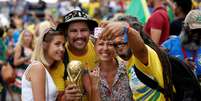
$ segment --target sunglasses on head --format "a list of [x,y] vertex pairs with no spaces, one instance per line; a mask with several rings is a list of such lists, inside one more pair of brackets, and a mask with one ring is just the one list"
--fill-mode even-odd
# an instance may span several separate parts
[[44,30],[46,31],[42,32],[44,33],[43,41],[47,41],[45,39],[47,35],[47,34],[56,32],[57,31],[56,28],[51,27]]

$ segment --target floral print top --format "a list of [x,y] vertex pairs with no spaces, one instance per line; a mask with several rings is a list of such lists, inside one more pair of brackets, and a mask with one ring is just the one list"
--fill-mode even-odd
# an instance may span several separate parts
[[[115,77],[114,81],[112,85],[112,89],[110,89],[108,84],[106,80],[100,72],[100,83],[99,88],[101,99],[103,101],[133,101],[132,96],[132,92],[129,86],[129,82],[127,73],[125,67],[125,66],[122,62],[118,64],[118,69],[116,74]],[[99,66],[96,67],[99,68]]]

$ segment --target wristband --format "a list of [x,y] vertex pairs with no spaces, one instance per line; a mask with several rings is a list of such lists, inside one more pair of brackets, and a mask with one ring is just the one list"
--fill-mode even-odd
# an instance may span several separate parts
[[128,43],[128,33],[129,27],[124,27],[123,29],[124,39],[124,43]]

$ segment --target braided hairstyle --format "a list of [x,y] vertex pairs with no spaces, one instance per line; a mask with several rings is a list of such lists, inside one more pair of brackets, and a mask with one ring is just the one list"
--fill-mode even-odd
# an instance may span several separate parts
[[136,17],[129,16],[129,15],[120,14],[116,16],[111,20],[116,21],[125,21],[133,28],[140,33],[140,35],[142,38],[145,44],[146,44],[152,48],[157,54],[162,65],[164,85],[165,92],[164,96],[165,96],[166,101],[170,100],[172,101],[173,99],[173,89],[172,72],[171,65],[169,60],[168,55],[164,50],[158,47],[158,45],[156,45],[152,39],[143,31],[143,27],[141,23],[140,23]]

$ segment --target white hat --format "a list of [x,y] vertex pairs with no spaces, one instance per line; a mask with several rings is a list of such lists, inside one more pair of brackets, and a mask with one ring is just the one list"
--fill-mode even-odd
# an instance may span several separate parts
[[187,15],[184,21],[184,23],[188,25],[190,28],[191,29],[201,29],[201,10],[197,10],[199,9],[195,10],[191,10]]

